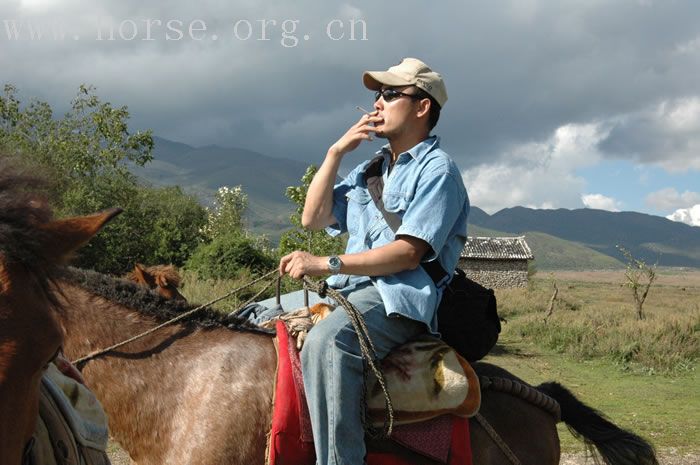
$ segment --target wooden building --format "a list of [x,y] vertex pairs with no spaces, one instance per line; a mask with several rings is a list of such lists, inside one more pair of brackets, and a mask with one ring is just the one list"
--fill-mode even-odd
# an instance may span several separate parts
[[468,237],[467,241],[460,257],[458,266],[465,271],[466,275],[473,280],[489,288],[525,287],[528,283],[528,261],[534,258],[531,250],[525,240],[524,236],[518,237]]

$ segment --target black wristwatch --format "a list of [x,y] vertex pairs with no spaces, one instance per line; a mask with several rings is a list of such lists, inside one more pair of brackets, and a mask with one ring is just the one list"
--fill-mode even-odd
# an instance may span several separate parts
[[330,256],[328,259],[328,267],[331,274],[334,275],[339,274],[343,263],[339,256],[335,255],[334,256]]

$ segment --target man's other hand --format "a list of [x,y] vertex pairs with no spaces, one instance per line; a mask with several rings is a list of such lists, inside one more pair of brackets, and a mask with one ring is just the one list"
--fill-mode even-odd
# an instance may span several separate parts
[[327,261],[327,257],[318,257],[303,251],[295,251],[280,258],[279,271],[281,277],[288,273],[294,279],[300,279],[304,276],[320,276],[329,274]]

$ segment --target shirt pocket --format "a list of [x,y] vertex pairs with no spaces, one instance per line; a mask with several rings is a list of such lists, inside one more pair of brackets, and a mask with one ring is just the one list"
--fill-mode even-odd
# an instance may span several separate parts
[[401,214],[407,210],[410,203],[413,198],[413,192],[386,191],[382,194],[385,210],[389,212]]
[[371,196],[366,190],[360,189],[352,189],[345,194],[348,201],[347,216],[347,229],[350,234],[355,234],[363,223],[366,223],[365,214],[368,205],[372,200]]

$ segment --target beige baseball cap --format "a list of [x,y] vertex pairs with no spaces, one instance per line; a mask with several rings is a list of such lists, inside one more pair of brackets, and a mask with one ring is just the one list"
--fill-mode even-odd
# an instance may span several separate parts
[[448,99],[445,85],[441,75],[433,71],[423,62],[415,58],[404,58],[399,64],[391,67],[386,71],[365,71],[363,74],[363,82],[366,87],[371,90],[380,90],[383,85],[395,87],[413,85],[421,89],[433,97],[442,108]]

